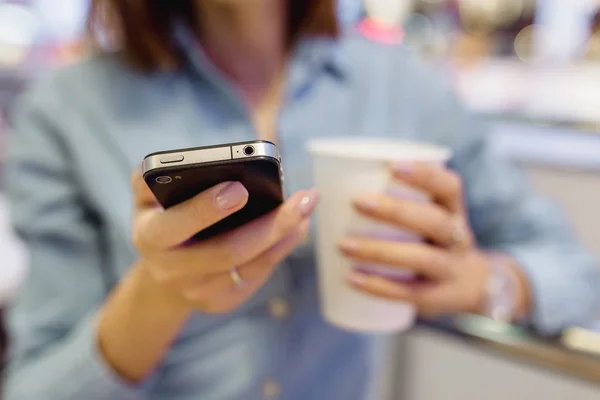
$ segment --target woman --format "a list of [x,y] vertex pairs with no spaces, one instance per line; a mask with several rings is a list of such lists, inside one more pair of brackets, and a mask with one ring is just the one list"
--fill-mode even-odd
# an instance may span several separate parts
[[[287,399],[364,399],[374,371],[369,338],[340,331],[324,324],[318,316],[311,247],[303,241],[319,198],[310,188],[304,140],[326,134],[389,136],[430,141],[453,147],[452,169],[410,166],[390,172],[398,179],[430,193],[437,201],[427,206],[380,196],[357,199],[356,210],[368,216],[388,221],[426,236],[429,244],[407,244],[343,237],[339,248],[346,256],[412,269],[429,279],[429,284],[416,287],[356,274],[349,277],[348,284],[376,296],[414,303],[425,318],[465,311],[492,315],[504,310],[504,317],[533,324],[542,333],[551,334],[591,317],[597,308],[598,269],[558,217],[556,211],[531,192],[517,171],[491,154],[479,127],[467,117],[448,91],[402,47],[386,47],[337,30],[333,1],[279,0],[162,2],[155,0],[95,1],[95,11],[106,6],[118,17],[120,52],[98,56],[58,73],[25,96],[15,112],[8,179],[15,224],[31,252],[31,274],[9,320],[15,344],[8,381],[7,399],[248,399],[278,396]],[[244,206],[248,193],[239,183],[224,183],[175,208],[161,211],[137,172],[142,156],[154,151],[258,138],[279,141],[289,190],[295,192],[279,210],[227,235],[190,246],[179,246],[194,234]],[[485,289],[492,279],[501,279],[512,288],[505,296]],[[238,286],[231,267],[236,266],[246,285]],[[129,175],[135,171],[131,190]]]

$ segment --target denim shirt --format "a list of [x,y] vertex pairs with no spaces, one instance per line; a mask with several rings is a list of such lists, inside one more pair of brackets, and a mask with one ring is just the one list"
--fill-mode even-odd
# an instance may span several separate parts
[[[128,68],[116,54],[99,55],[67,68],[36,84],[20,101],[13,116],[13,132],[9,149],[8,190],[15,227],[30,252],[30,275],[8,319],[14,345],[9,366],[6,400],[113,400],[117,399],[190,400],[258,399],[275,395],[288,400],[366,400],[379,362],[373,354],[373,338],[341,331],[325,324],[319,315],[311,239],[292,254],[280,267],[265,287],[237,312],[223,316],[194,315],[155,372],[141,385],[129,385],[114,374],[99,355],[95,339],[95,314],[109,292],[137,257],[130,239],[132,208],[130,175],[146,154],[161,150],[249,140],[257,137],[248,112],[230,83],[210,64],[194,41],[184,34],[178,39],[187,60],[181,71],[141,75]],[[451,147],[454,156],[449,165],[463,177],[471,225],[482,248],[510,253],[519,261],[533,288],[535,312],[530,321],[540,332],[549,334],[590,319],[598,308],[599,270],[590,255],[579,244],[556,208],[533,192],[519,170],[490,150],[483,127],[463,110],[448,86],[405,47],[380,45],[348,32],[338,40],[304,39],[294,53],[288,77],[285,101],[278,123],[279,144],[286,173],[286,194],[311,186],[310,161],[303,144],[316,136],[374,136],[426,141]]]

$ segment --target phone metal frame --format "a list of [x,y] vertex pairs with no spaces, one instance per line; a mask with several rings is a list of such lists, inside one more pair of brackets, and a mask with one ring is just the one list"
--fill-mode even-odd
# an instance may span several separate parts
[[[274,143],[262,140],[257,141],[243,142],[203,147],[173,150],[153,153],[145,157],[143,161],[142,170],[143,175],[156,170],[162,170],[166,168],[189,166],[207,164],[244,159],[264,158],[265,157],[273,159],[280,163],[281,159],[277,147]],[[253,148],[254,152],[250,155],[245,154],[245,149],[249,147]]]

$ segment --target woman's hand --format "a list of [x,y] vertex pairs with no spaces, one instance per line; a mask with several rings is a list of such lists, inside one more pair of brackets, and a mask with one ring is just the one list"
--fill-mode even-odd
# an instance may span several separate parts
[[476,248],[463,203],[461,178],[444,167],[419,164],[394,168],[394,178],[432,197],[432,202],[419,202],[387,196],[382,194],[366,195],[356,200],[355,207],[361,214],[415,233],[425,238],[424,242],[395,242],[369,238],[349,237],[341,241],[340,248],[343,253],[360,264],[386,265],[400,270],[413,272],[424,280],[415,281],[396,281],[356,270],[349,277],[351,284],[360,290],[376,296],[413,303],[423,317],[433,317],[460,312],[479,312],[482,308],[489,268],[488,256]]
[[317,195],[315,191],[306,191],[298,193],[274,211],[231,232],[200,242],[185,245],[194,235],[244,207],[248,199],[248,191],[238,182],[225,182],[196,196],[188,201],[167,210],[162,209],[138,172],[133,179],[136,210],[133,228],[133,240],[151,277],[162,286],[168,288],[183,306],[205,313],[218,314],[231,312],[247,301],[268,279],[276,266],[304,239],[309,227],[309,220],[317,204]]
[[241,184],[233,182],[222,183],[177,206],[164,210],[158,205],[154,196],[139,173],[133,176],[133,187],[136,207],[133,228],[133,240],[141,257],[114,289],[99,311],[97,326],[98,347],[106,362],[118,375],[130,382],[142,382],[163,359],[191,313],[195,311],[213,314],[228,313],[240,307],[265,283],[278,263],[296,247],[308,230],[309,219],[317,203],[315,191],[299,192],[276,210],[231,232],[198,243],[190,243],[190,239],[197,233],[239,210],[248,202],[248,192]]

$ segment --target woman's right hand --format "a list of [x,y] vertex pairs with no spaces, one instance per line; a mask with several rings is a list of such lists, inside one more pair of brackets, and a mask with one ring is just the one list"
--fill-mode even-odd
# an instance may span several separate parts
[[[147,269],[149,276],[171,294],[176,302],[191,310],[212,314],[221,314],[233,311],[242,305],[268,280],[274,269],[304,238],[309,228],[310,220],[318,201],[318,194],[313,190],[298,192],[277,209],[272,212],[228,233],[199,242],[185,245],[194,235],[244,207],[248,200],[248,192],[239,182],[225,182],[206,191],[185,202],[166,210],[162,208],[138,171],[132,179],[136,206],[133,228],[133,241],[142,259],[140,266]],[[231,269],[236,267],[245,285],[236,285],[231,276]]]

